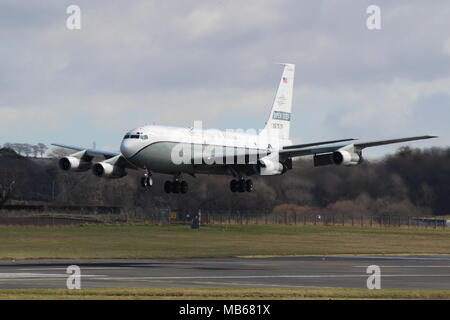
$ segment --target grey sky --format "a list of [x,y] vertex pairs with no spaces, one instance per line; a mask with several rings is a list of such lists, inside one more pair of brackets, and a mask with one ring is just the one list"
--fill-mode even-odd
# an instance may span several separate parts
[[[124,132],[141,124],[191,126],[194,120],[203,120],[205,128],[261,128],[266,120],[281,72],[275,62],[288,62],[297,64],[293,117],[293,137],[296,142],[335,138],[357,137],[366,140],[432,133],[437,134],[442,138],[431,142],[418,142],[414,146],[449,146],[450,85],[450,2],[446,0],[422,1],[348,1],[344,0],[310,1],[251,0],[85,1],[69,1],[53,0],[34,1],[0,0],[0,142],[57,142],[90,146],[95,139],[99,147],[117,149]],[[71,4],[80,5],[82,12],[82,30],[69,31],[66,27],[66,8]],[[366,28],[366,9],[371,3],[381,6],[382,30],[370,31]],[[395,149],[386,147],[368,153],[376,155]]]

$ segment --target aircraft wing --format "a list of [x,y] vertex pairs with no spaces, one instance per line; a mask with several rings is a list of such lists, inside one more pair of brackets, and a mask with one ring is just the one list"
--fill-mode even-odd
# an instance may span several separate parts
[[284,145],[283,150],[290,149],[307,148],[306,147],[316,146],[320,145],[329,144],[341,142],[357,140],[353,138],[350,138],[348,139],[332,140],[328,141],[324,141],[311,143],[305,144],[293,145],[285,146]]
[[425,136],[421,136],[404,138],[385,140],[376,141],[361,143],[355,144],[355,147],[362,149],[369,147],[384,145],[397,143],[404,142],[422,140],[426,139],[437,138],[437,136],[432,136],[429,135]]
[[[280,156],[295,157],[311,155],[324,153],[328,153],[336,151],[350,145],[348,144],[341,144],[327,147],[313,148],[302,148],[284,149],[279,151]],[[365,148],[370,147],[404,142],[422,140],[426,139],[437,138],[436,136],[425,135],[427,136],[420,136],[403,138],[386,140],[381,140],[368,142],[358,143],[353,144],[354,148],[358,150],[361,150]]]
[[131,164],[122,156],[123,155],[119,152],[104,151],[100,150],[83,148],[84,147],[75,146],[60,144],[54,144],[54,143],[51,145],[58,147],[64,148],[76,151],[86,151],[86,155],[90,157],[103,157],[106,159],[110,159],[119,156],[117,160],[119,164],[130,169],[136,169],[138,168]]
[[77,151],[82,151],[86,150],[86,155],[93,157],[103,157],[107,159],[117,156],[122,154],[119,152],[115,152],[105,151],[93,149],[89,149],[81,147],[68,145],[60,144],[56,144],[52,143],[53,146],[55,146],[72,150]]

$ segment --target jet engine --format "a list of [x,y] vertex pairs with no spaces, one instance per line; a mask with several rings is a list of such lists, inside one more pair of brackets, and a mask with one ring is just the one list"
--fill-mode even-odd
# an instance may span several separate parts
[[81,172],[86,171],[90,169],[92,165],[91,161],[89,161],[72,156],[62,157],[58,162],[59,168],[64,171],[74,171]]
[[257,166],[257,170],[260,175],[276,175],[286,173],[287,169],[283,164],[278,161],[275,161],[267,157],[259,160]]
[[106,162],[108,161],[102,161],[104,162],[100,162],[93,165],[92,170],[93,174],[98,177],[102,177],[112,179],[120,178],[125,176],[128,174],[123,166],[116,165]]
[[344,165],[349,166],[354,165],[358,165],[361,161],[362,160],[359,154],[351,152],[344,150],[339,150],[332,153],[332,160],[335,165]]

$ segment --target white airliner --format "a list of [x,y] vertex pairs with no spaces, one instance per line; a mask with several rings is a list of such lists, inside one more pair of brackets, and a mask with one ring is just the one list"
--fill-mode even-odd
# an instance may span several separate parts
[[[144,187],[152,187],[152,173],[172,174],[173,178],[165,182],[164,189],[167,193],[185,193],[189,190],[187,182],[181,180],[182,174],[187,174],[195,177],[196,174],[217,174],[234,176],[229,185],[232,192],[253,192],[253,181],[247,177],[255,175],[281,175],[292,168],[292,158],[313,155],[314,166],[333,165],[357,165],[363,161],[362,150],[368,147],[433,138],[429,135],[360,143],[350,139],[344,139],[294,145],[289,141],[295,64],[282,64],[284,69],[270,114],[264,128],[258,133],[227,132],[215,130],[205,130],[194,128],[182,128],[150,125],[136,128],[127,133],[121,142],[120,152],[110,152],[58,144],[52,145],[77,151],[75,154],[59,159],[59,166],[62,170],[83,171],[91,170],[95,176],[109,178],[120,178],[127,175],[127,169],[141,169],[146,170],[140,184]],[[101,162],[93,162],[94,158],[104,158]]]

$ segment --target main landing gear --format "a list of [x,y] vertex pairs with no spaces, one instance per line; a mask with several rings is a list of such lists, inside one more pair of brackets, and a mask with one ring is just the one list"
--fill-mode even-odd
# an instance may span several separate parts
[[246,191],[248,192],[252,192],[254,189],[253,183],[251,179],[248,179],[246,180],[242,178],[238,180],[233,179],[230,183],[230,189],[232,193],[238,192],[242,193]]
[[184,194],[187,193],[188,189],[188,183],[185,181],[181,181],[181,182],[177,179],[173,180],[175,181],[166,181],[164,185],[164,191],[167,193],[180,193]]

